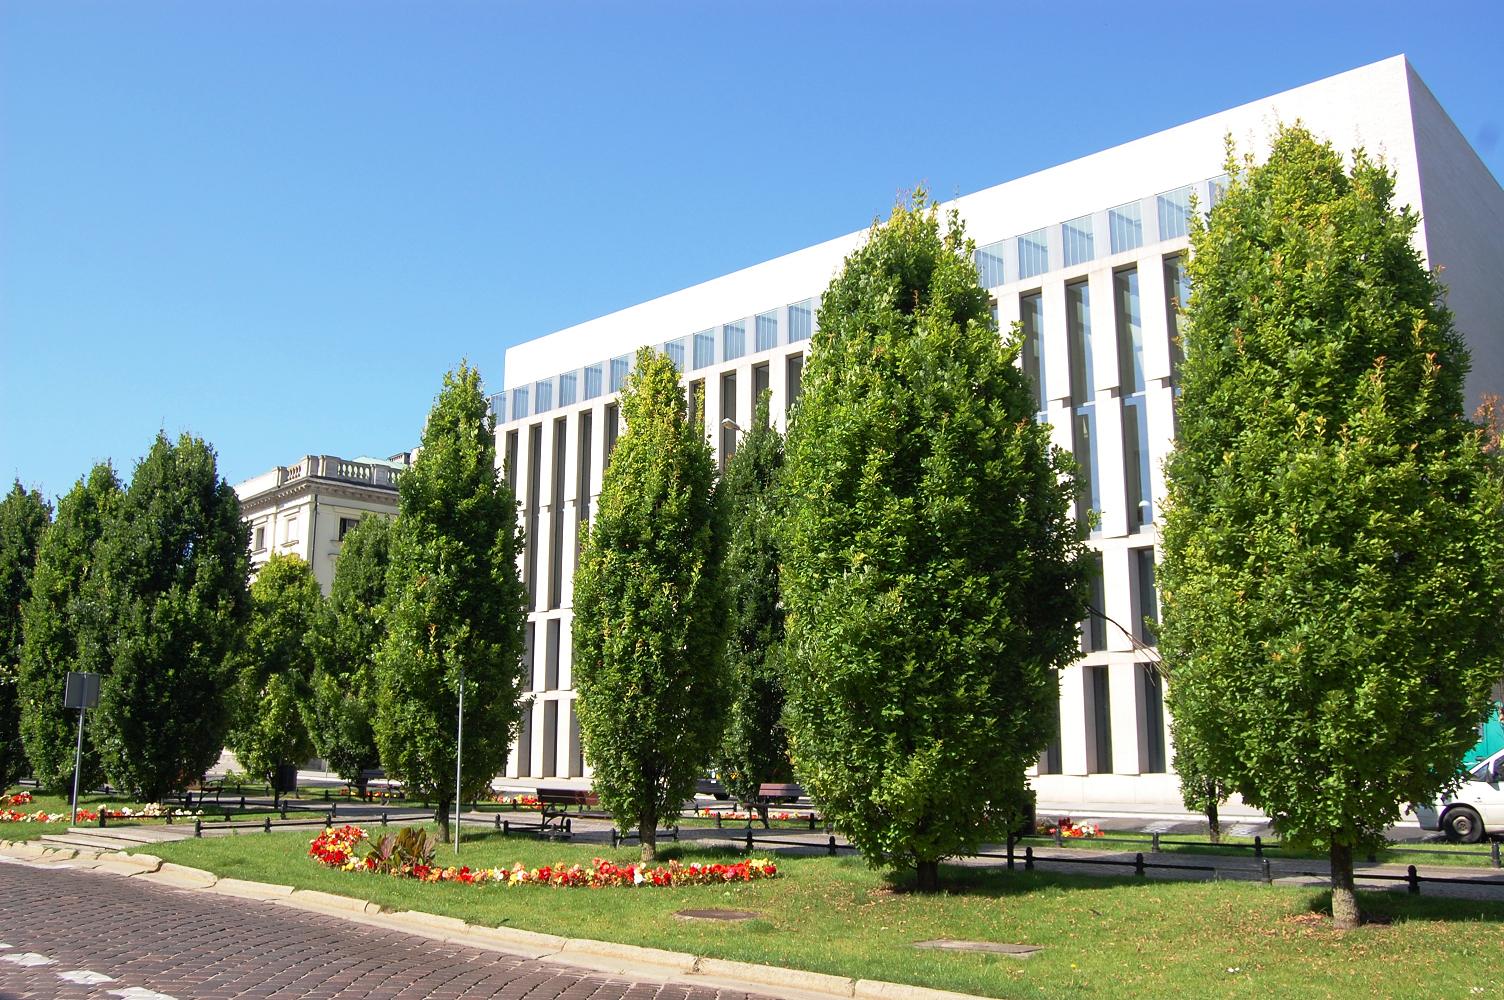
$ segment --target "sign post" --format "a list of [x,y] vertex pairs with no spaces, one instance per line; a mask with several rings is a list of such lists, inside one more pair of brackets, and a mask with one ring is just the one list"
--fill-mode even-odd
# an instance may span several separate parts
[[79,709],[79,719],[70,813],[69,818],[70,825],[77,822],[77,809],[85,713],[87,709],[97,707],[100,688],[100,674],[92,672],[80,672],[70,671],[66,677],[64,707]]

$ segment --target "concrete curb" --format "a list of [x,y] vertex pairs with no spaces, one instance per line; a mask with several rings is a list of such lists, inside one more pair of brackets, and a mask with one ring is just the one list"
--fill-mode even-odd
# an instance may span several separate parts
[[166,862],[153,855],[118,852],[77,852],[0,841],[0,855],[38,864],[109,872],[189,891],[202,891],[264,902],[451,943],[619,975],[640,975],[679,985],[714,986],[750,992],[775,989],[787,996],[814,999],[836,997],[852,1000],[986,1000],[977,996],[882,981],[860,980],[813,972],[699,956],[682,952],[588,939],[574,939],[516,928],[473,925],[461,919],[416,911],[389,912],[376,903],[356,897],[217,876],[208,871]]

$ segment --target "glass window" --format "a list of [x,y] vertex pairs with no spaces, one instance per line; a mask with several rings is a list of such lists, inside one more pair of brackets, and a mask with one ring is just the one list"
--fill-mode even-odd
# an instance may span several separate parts
[[1134,531],[1154,521],[1155,515],[1152,499],[1146,412],[1144,395],[1140,393],[1124,399],[1122,415],[1123,421],[1124,469],[1129,530]]
[[770,389],[770,381],[769,366],[766,362],[752,367],[752,394],[750,411],[755,414],[763,393]]
[[512,420],[521,419],[530,415],[529,404],[529,391],[527,387],[520,387],[511,391],[512,399]]
[[1092,552],[1088,558],[1089,606],[1091,610],[1082,624],[1082,651],[1086,653],[1100,652],[1107,650],[1106,621],[1104,616],[1105,600],[1105,584],[1103,558],[1101,552]]
[[708,330],[694,334],[692,338],[693,368],[698,369],[715,364],[715,337],[713,331]]
[[631,361],[630,356],[621,356],[610,361],[608,391],[617,393],[622,387],[630,370]]
[[1164,279],[1166,294],[1167,325],[1170,337],[1171,383],[1178,389],[1180,368],[1184,360],[1184,350],[1179,328],[1181,314],[1187,306],[1191,291],[1185,255],[1177,254],[1164,258]]
[[1150,547],[1130,549],[1133,562],[1131,566],[1135,599],[1135,617],[1134,630],[1138,640],[1151,647],[1157,643],[1158,608],[1155,572],[1154,549]]
[[549,380],[535,383],[534,389],[535,397],[535,414],[541,414],[551,409],[553,405],[552,399],[553,381]]
[[602,367],[599,363],[584,369],[584,400],[598,398],[602,392]]
[[977,249],[975,259],[980,282],[983,288],[993,288],[1005,284],[1004,256],[1005,250],[1005,240]]
[[801,393],[802,383],[803,353],[797,353],[788,356],[786,360],[786,384],[785,417],[786,421]]
[[1018,237],[1017,246],[1020,279],[1028,278],[1049,270],[1047,230],[1042,229]]
[[1165,240],[1186,236],[1188,232],[1192,190],[1189,185],[1157,196],[1159,223],[1159,238]]
[[1136,267],[1115,272],[1113,276],[1120,388],[1124,395],[1145,390],[1142,327],[1140,313],[1138,275]]
[[807,340],[811,337],[813,326],[813,299],[808,299],[801,302],[792,304],[788,308],[789,330],[789,343]]
[[1064,250],[1064,265],[1071,266],[1089,262],[1094,259],[1092,220],[1089,215],[1064,223],[1062,227]]
[[619,437],[620,425],[620,413],[618,403],[609,403],[604,407],[603,426],[604,436],[605,466],[609,466],[611,457]]
[[1085,671],[1089,733],[1091,737],[1088,769],[1088,773],[1111,773],[1113,769],[1110,694],[1108,667],[1103,666],[1087,666]]
[[1077,405],[1088,403],[1095,397],[1089,286],[1085,280],[1066,285],[1066,297],[1070,387],[1072,402]]
[[736,372],[732,371],[722,374],[720,380],[720,413],[721,417],[719,466],[723,470],[736,449],[738,428],[726,426],[726,421],[738,424],[738,409]]
[[1109,210],[1108,216],[1111,247],[1111,253],[1116,254],[1132,250],[1141,246],[1143,241],[1142,232],[1141,205],[1136,201]]
[[664,346],[664,351],[674,365],[677,370],[681,372],[685,371],[686,349],[687,342],[684,338],[668,342]]
[[742,357],[745,353],[745,325],[741,322],[726,324],[722,327],[722,345],[723,349],[722,360],[730,360]]
[[[1085,404],[1076,408],[1073,418],[1073,455],[1078,466],[1077,481],[1076,518],[1083,525],[1087,525],[1092,511],[1101,511],[1094,404]],[[1094,535],[1101,529],[1099,525],[1091,529]]]
[[1229,178],[1224,174],[1208,181],[1208,212],[1221,201],[1227,189]]
[[516,491],[516,475],[519,453],[519,431],[514,429],[506,433],[504,472],[509,487]]
[[500,392],[489,397],[488,403],[490,411],[498,421],[505,421],[507,418],[507,392]]
[[1033,386],[1037,414],[1042,415],[1046,412],[1044,354],[1042,348],[1043,316],[1042,311],[1042,296],[1038,291],[1020,297],[1020,320],[1022,331],[1021,365],[1024,372],[1029,376]]
[[1162,679],[1158,671],[1151,664],[1139,664],[1140,683],[1143,694],[1145,734],[1143,739],[1145,764],[1142,770],[1146,773],[1164,773],[1167,769],[1166,752],[1164,734],[1164,704]]
[[768,350],[778,345],[778,324],[776,312],[765,312],[755,317],[755,350],[759,352]]
[[567,406],[576,403],[578,373],[574,372],[561,374],[558,378],[559,388],[559,406]]

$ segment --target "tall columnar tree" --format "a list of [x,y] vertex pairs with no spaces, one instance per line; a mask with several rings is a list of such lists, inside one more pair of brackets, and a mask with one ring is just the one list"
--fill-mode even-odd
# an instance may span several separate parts
[[232,696],[232,723],[227,742],[247,772],[270,781],[278,764],[298,763],[311,756],[313,745],[304,718],[308,711],[315,662],[314,644],[309,641],[322,612],[323,597],[310,565],[296,555],[275,554],[260,569],[250,588],[250,613],[242,644],[235,657],[235,675]]
[[[81,669],[78,597],[93,572],[96,546],[121,495],[121,486],[111,465],[100,463],[59,500],[55,522],[43,538],[32,581],[31,596],[23,608],[24,641],[22,647],[19,688],[23,739],[34,776],[46,787],[59,790],[71,787],[77,741],[78,712],[62,707],[67,672]],[[92,736],[86,728],[82,759],[81,786],[92,787],[100,778],[99,760]]]
[[93,570],[80,593],[80,660],[83,667],[105,674],[94,735],[107,778],[114,785],[150,802],[187,786],[218,760],[227,733],[232,662],[248,610],[248,535],[234,490],[218,475],[214,450],[203,440],[183,433],[175,444],[161,433],[140,463],[97,545]]
[[806,786],[872,865],[916,868],[921,889],[937,888],[939,861],[1005,835],[1027,809],[1025,771],[1053,737],[1059,670],[1078,654],[1078,622],[1086,615],[1084,549],[1072,515],[1071,462],[1050,444],[1047,428],[1034,424],[1031,389],[1017,365],[1018,335],[1000,339],[958,215],[951,213],[942,232],[938,211],[920,191],[912,207],[899,206],[848,259],[824,296],[798,411],[790,428],[784,493],[787,512],[783,584],[788,613],[787,673],[790,739],[795,769]]
[[603,482],[596,521],[590,529],[575,580],[573,637],[575,682],[584,751],[593,768],[596,792],[622,828],[638,827],[644,860],[656,857],[656,831],[661,819],[675,814],[709,764],[724,729],[729,691],[725,662],[727,615],[722,576],[726,534],[713,457],[695,421],[686,418],[684,396],[674,364],[665,356],[643,348],[620,399],[627,427],[615,448]]
[[376,660],[378,693],[375,734],[383,769],[414,792],[434,799],[445,838],[455,792],[456,720],[462,679],[464,687],[463,797],[479,794],[504,765],[520,718],[525,677],[522,656],[527,597],[517,570],[520,539],[514,493],[496,471],[494,433],[478,371],[465,364],[447,375],[426,423],[418,459],[399,479],[399,516],[392,529],[387,590],[386,634]]
[[1360,150],[1347,170],[1340,153],[1295,125],[1278,129],[1265,163],[1229,156],[1229,185],[1207,221],[1194,226],[1179,439],[1167,465],[1161,644],[1170,672],[1169,706],[1206,753],[1211,772],[1226,777],[1248,802],[1270,813],[1285,834],[1330,851],[1334,923],[1346,928],[1360,919],[1352,879],[1352,853],[1376,842],[1407,801],[1429,801],[1451,780],[1488,704],[1504,645],[1504,494],[1490,471],[1477,428],[1464,419],[1463,384],[1470,363],[1434,276],[1424,268],[1412,243],[1417,217],[1393,206],[1394,178]]
[[18,684],[23,637],[22,606],[30,595],[33,572],[41,542],[51,520],[51,507],[36,490],[26,491],[18,480],[0,503],[0,790],[24,773],[26,762],[21,734],[21,717]]
[[343,778],[360,785],[362,772],[377,767],[380,761],[373,729],[377,691],[375,658],[385,633],[382,619],[392,523],[382,516],[365,516],[343,538],[331,591],[313,635],[316,661],[309,712],[309,725],[318,754]]
[[1206,816],[1210,843],[1220,843],[1221,832],[1220,807],[1232,790],[1226,781],[1215,774],[1205,748],[1197,742],[1197,734],[1182,719],[1174,718],[1171,724],[1174,753],[1173,766],[1179,781],[1182,800],[1186,808]]
[[770,425],[767,393],[757,403],[753,424],[727,465],[721,487],[730,525],[725,577],[730,609],[730,624],[726,653],[731,683],[730,710],[717,768],[721,782],[741,801],[752,801],[761,783],[789,781],[792,774],[782,716],[785,699],[782,675],[785,622],[779,575],[780,550],[776,534],[783,515],[775,493],[784,458],[782,435]]

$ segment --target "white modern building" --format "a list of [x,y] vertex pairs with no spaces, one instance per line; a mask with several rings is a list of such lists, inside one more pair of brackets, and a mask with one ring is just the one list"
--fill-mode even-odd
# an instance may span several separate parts
[[400,453],[387,459],[365,457],[349,460],[327,455],[306,456],[294,465],[274,468],[234,486],[241,505],[242,519],[251,527],[251,563],[253,576],[275,553],[295,554],[310,564],[325,596],[331,591],[336,560],[345,534],[364,516],[375,515],[393,518],[397,512],[397,474],[411,463],[409,453]]
[[[1277,123],[1298,120],[1345,151],[1362,145],[1397,174],[1397,201],[1421,212],[1417,248],[1450,287],[1449,302],[1473,352],[1469,400],[1504,386],[1504,193],[1404,58],[1395,57],[962,197],[955,203],[978,247],[976,263],[1004,327],[1019,321],[1026,335],[1022,363],[1036,379],[1038,412],[1060,447],[1074,454],[1089,482],[1089,503],[1100,515],[1091,539],[1100,567],[1092,601],[1107,617],[1082,623],[1082,656],[1061,676],[1060,739],[1040,760],[1034,783],[1043,801],[1104,808],[1114,804],[1180,807],[1161,685],[1152,669],[1153,631],[1139,623],[1158,614],[1154,574],[1163,459],[1175,432],[1176,306],[1186,295],[1185,257],[1190,214],[1218,199],[1227,135],[1242,149],[1262,153]],[[527,629],[534,701],[506,775],[512,778],[587,778],[573,707],[570,624],[577,541],[599,494],[605,460],[621,431],[616,395],[637,348],[649,344],[665,350],[680,367],[689,394],[704,401],[708,438],[723,461],[737,444],[724,419],[746,426],[759,391],[771,388],[773,418],[782,427],[798,388],[821,293],[865,232],[859,231],[513,347],[506,353],[504,391],[495,397],[499,462],[517,491],[527,542],[521,566],[531,605]]]

